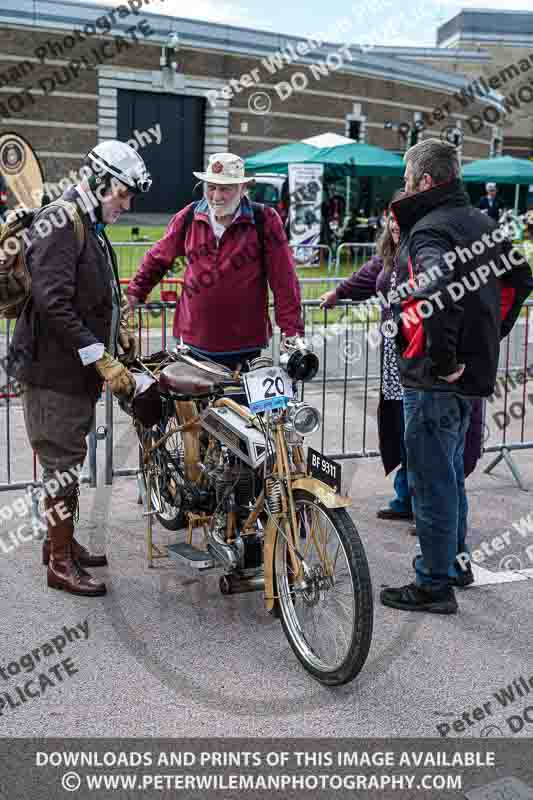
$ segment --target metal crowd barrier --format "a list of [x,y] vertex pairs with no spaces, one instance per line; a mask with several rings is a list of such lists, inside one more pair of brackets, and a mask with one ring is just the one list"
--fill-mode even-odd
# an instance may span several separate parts
[[[146,252],[155,242],[129,242],[123,242],[113,243],[113,247],[116,253],[120,267],[120,273],[125,282],[134,275]],[[303,244],[301,245],[290,245],[292,251],[299,266],[312,268],[321,266],[324,259],[328,274],[332,272],[333,258],[331,246],[319,244],[315,245]],[[312,258],[316,253],[319,256],[317,264],[311,264],[299,263],[299,257],[303,252]]]
[[[488,474],[503,460],[507,465],[519,487],[523,490],[527,491],[517,465],[512,456],[513,451],[525,450],[533,448],[533,433],[530,408],[533,408],[533,392],[527,392],[527,380],[533,380],[533,301],[529,300],[525,303],[525,314],[521,315],[500,351],[500,360],[495,392],[485,403],[484,414],[483,453],[496,453],[496,456],[483,471]],[[498,443],[485,446],[491,437],[491,430],[497,430],[501,437]]]
[[338,277],[340,273],[342,257],[345,252],[348,252],[349,258],[349,264],[351,271],[354,271],[371,258],[376,252],[376,242],[356,243],[345,242],[340,244],[337,249],[336,256],[336,266],[335,273]]
[[[332,261],[332,251],[330,246],[318,244],[316,245],[303,245],[290,245],[290,249],[292,250],[295,260],[296,266],[300,267],[317,268],[321,267],[322,258],[321,253],[326,252],[326,259],[328,275],[331,271]],[[317,264],[307,264],[299,260],[299,251],[309,252],[309,256],[313,261],[317,252],[319,257]]]
[[[377,424],[381,364],[380,355],[379,313],[362,313],[363,304],[344,301],[332,310],[320,309],[318,299],[303,301],[303,312],[306,334],[320,358],[320,373],[303,388],[303,397],[320,409],[324,422],[320,431],[308,443],[335,459],[374,457],[378,455]],[[484,452],[496,455],[485,471],[490,472],[502,459],[508,465],[519,486],[525,487],[512,456],[513,451],[531,449],[533,445],[530,407],[533,403],[533,393],[527,392],[527,379],[533,379],[533,358],[529,364],[530,342],[533,346],[533,327],[530,321],[532,302],[527,301],[525,310],[501,349],[497,388],[493,397],[486,402],[484,441]],[[0,408],[0,421],[6,438],[0,439],[0,491],[38,486],[35,461],[27,445],[20,400],[7,396]],[[97,443],[104,441],[105,482],[110,485],[115,477],[136,474],[138,467],[137,450],[129,448],[135,457],[135,463],[123,464],[118,449],[124,446],[122,436],[134,446],[133,429],[123,412],[115,413],[113,396],[108,392],[98,414],[106,419],[100,428],[94,427],[89,439],[88,473],[82,479],[95,488],[97,481]],[[171,324],[175,303],[160,302],[141,306],[136,311],[136,325],[142,355],[173,346]],[[279,355],[279,331],[275,329],[270,350],[276,363]],[[24,474],[13,476],[13,452],[25,465]],[[4,347],[9,345],[10,326],[8,324]],[[311,284],[322,279],[307,279]],[[6,351],[0,347],[0,357]],[[123,429],[119,436],[117,426]]]

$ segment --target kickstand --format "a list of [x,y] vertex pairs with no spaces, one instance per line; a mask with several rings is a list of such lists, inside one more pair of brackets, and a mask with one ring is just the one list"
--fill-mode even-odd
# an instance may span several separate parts
[[502,459],[505,461],[521,491],[529,491],[524,485],[519,469],[512,457],[511,453],[505,446],[497,455],[495,459],[484,469],[484,473],[489,474],[495,466],[497,466]]

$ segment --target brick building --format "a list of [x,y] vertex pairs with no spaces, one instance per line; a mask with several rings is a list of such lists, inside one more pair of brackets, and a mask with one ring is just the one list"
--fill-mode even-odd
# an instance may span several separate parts
[[[488,103],[501,109],[496,93],[474,100],[464,111],[452,98],[469,84],[467,76],[491,69],[492,52],[451,48],[374,48],[366,51],[356,46],[321,42],[231,26],[187,20],[150,13],[158,4],[132,0],[120,6],[97,6],[59,0],[53,4],[39,0],[4,0],[0,15],[0,132],[15,130],[30,142],[41,160],[47,181],[56,181],[77,167],[89,148],[104,138],[136,138],[146,144],[142,151],[154,176],[156,190],[143,200],[143,210],[165,211],[187,201],[193,188],[192,170],[201,168],[210,153],[228,149],[244,156],[284,143],[331,131],[399,152],[407,147],[417,122],[421,137],[439,135],[445,128],[463,127],[463,161],[488,156],[498,134],[497,126],[485,125],[480,132],[469,131],[468,120],[473,113],[481,114]],[[162,142],[149,141],[146,131],[160,124]],[[177,49],[166,47],[172,30],[180,37]],[[175,59],[178,65],[161,70],[161,60],[171,66]],[[447,102],[450,113],[442,112]]]

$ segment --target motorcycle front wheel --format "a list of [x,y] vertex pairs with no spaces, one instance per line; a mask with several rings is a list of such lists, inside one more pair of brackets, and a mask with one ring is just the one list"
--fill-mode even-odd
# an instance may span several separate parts
[[373,606],[371,580],[365,552],[354,523],[345,508],[329,509],[321,505],[314,496],[300,490],[294,493],[298,529],[296,547],[305,562],[307,572],[302,569],[300,557],[295,554],[296,568],[286,536],[278,530],[274,553],[275,586],[282,626],[294,653],[308,672],[321,682],[328,685],[342,685],[354,679],[362,669],[369,652],[373,625]]

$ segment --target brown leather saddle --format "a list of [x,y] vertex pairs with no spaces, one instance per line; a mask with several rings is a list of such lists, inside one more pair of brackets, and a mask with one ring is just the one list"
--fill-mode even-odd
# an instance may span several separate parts
[[207,395],[213,393],[218,385],[225,379],[221,373],[217,381],[217,374],[212,374],[202,369],[189,364],[180,362],[169,365],[162,370],[159,376],[159,383],[160,391],[189,396],[196,396]]

